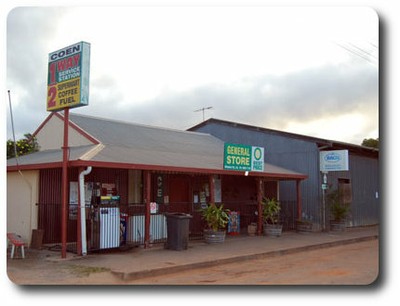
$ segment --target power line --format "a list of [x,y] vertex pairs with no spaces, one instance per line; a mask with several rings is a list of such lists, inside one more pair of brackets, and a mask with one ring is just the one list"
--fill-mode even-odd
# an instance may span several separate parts
[[369,51],[369,52],[366,50],[359,47],[352,43],[349,43],[353,48],[358,50],[362,53],[365,54],[370,57],[377,59],[377,58],[373,53],[373,51]]
[[373,48],[371,49],[363,48],[352,43],[348,42],[341,43],[337,42],[335,42],[335,44],[344,49],[350,53],[360,58],[361,58],[374,65],[376,65],[378,60],[376,53],[378,51],[378,47],[374,44],[369,42],[369,43]]

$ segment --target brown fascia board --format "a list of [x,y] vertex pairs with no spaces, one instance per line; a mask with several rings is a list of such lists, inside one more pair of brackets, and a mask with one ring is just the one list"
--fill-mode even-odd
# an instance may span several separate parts
[[[244,175],[244,171],[236,171],[220,169],[210,169],[196,168],[169,166],[136,164],[100,161],[84,160],[72,160],[68,163],[70,167],[85,167],[89,166],[105,168],[134,169],[138,170],[159,171],[171,172],[192,173],[210,174],[231,175],[235,175],[237,176]],[[257,172],[249,172],[248,176],[254,176],[280,180],[303,180],[308,178],[308,175],[300,173],[279,173]],[[7,172],[30,170],[36,170],[54,168],[62,168],[62,161],[56,161],[56,162],[36,164],[20,165],[7,166]]]
[[[239,176],[244,175],[244,171],[236,171],[220,169],[211,169],[199,168],[181,167],[173,166],[153,165],[135,164],[127,163],[111,162],[95,161],[88,161],[79,160],[75,161],[71,161],[70,166],[80,167],[80,166],[84,167],[89,166],[107,168],[129,169],[136,170],[161,171],[170,172],[193,173],[206,174],[234,175]],[[303,180],[308,178],[308,175],[299,173],[278,173],[256,172],[249,172],[248,176],[255,176],[275,179],[286,180]]]

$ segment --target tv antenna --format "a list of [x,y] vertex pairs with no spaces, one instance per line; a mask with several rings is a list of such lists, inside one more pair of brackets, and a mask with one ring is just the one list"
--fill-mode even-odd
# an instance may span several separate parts
[[207,107],[204,107],[196,110],[193,112],[197,112],[202,111],[203,115],[203,121],[205,121],[205,111],[211,109],[213,109],[213,107],[211,106]]

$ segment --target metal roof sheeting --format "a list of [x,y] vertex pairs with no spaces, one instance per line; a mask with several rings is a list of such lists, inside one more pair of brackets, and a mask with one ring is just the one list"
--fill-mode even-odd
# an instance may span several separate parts
[[[239,174],[236,172],[223,170],[224,142],[209,134],[168,129],[103,119],[75,114],[70,114],[70,121],[80,128],[84,133],[100,141],[100,144],[70,148],[69,159],[70,165],[99,165],[117,168],[118,166],[125,167],[160,170],[182,171],[187,172],[193,171],[197,172],[224,173]],[[43,166],[62,162],[62,149],[43,151],[20,157],[18,163],[20,167],[30,165]],[[290,179],[305,179],[306,175],[265,163],[264,173],[257,173],[257,175]],[[15,159],[7,161],[9,167],[16,166]]]
[[[36,152],[28,155],[21,156],[17,158],[12,158],[7,160],[7,166],[10,167],[19,165],[20,166],[35,165],[39,165],[37,166],[56,163],[62,163],[62,149],[61,149],[48,150]],[[77,160],[83,155],[89,152],[97,146],[95,145],[86,145],[88,146],[74,147],[69,148],[69,160]]]

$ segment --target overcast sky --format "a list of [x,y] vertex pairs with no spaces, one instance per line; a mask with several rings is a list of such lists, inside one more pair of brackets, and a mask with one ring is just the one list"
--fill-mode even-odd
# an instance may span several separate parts
[[[206,120],[210,117],[329,139],[361,144],[363,138],[378,138],[378,76],[379,24],[378,15],[370,8],[310,8],[244,7],[81,7],[69,8],[21,7],[10,11],[7,21],[7,89],[11,90],[11,95],[17,138],[34,131],[46,117],[47,63],[49,53],[80,41],[91,43],[90,97],[89,106],[73,109],[72,112],[164,127],[186,129],[203,121],[202,112],[194,111],[204,107],[213,107],[204,113]],[[7,138],[12,138],[9,111],[7,106]]]

